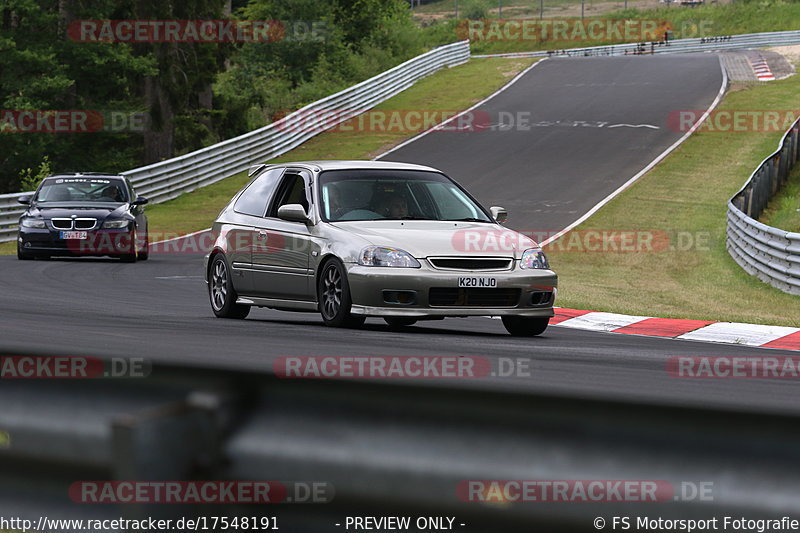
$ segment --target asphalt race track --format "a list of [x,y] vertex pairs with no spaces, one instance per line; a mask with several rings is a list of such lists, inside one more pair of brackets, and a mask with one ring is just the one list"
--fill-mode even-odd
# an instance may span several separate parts
[[[71,355],[147,357],[153,361],[222,368],[270,370],[276,357],[291,355],[453,355],[531,359],[531,377],[496,377],[448,381],[448,386],[553,392],[569,396],[623,398],[647,402],[717,406],[756,411],[797,412],[800,408],[792,380],[696,380],[672,378],[665,369],[667,359],[674,356],[792,354],[745,347],[588,332],[552,327],[540,338],[521,339],[509,337],[499,321],[485,318],[455,319],[424,323],[401,332],[390,331],[381,320],[370,319],[361,331],[326,329],[318,315],[254,309],[246,321],[215,319],[209,307],[199,254],[154,254],[149,261],[130,265],[103,259],[61,259],[20,263],[14,256],[0,257],[0,354],[37,353]],[[660,125],[659,129],[645,128],[543,127],[530,132],[519,131],[431,134],[387,157],[436,164],[469,186],[487,203],[499,203],[510,209],[514,221],[561,229],[634,174],[681,135],[664,128],[667,114],[674,109],[705,109],[719,90],[721,79],[716,56],[594,58],[546,61],[489,104],[492,109],[533,110],[538,119]]]
[[520,231],[556,232],[566,227],[627,181],[685,134],[667,121],[681,110],[706,110],[718,94],[723,78],[718,58],[716,54],[683,54],[677,55],[570,58],[549,59],[538,64],[508,89],[476,108],[475,122],[478,127],[491,120],[491,128],[457,131],[457,126],[430,133],[385,155],[381,159],[424,164],[439,168],[464,185],[486,206],[499,205],[509,209],[509,226]]
[[662,403],[713,406],[723,405],[747,410],[800,411],[793,380],[697,380],[672,378],[665,369],[666,359],[675,356],[790,354],[794,353],[737,346],[590,332],[551,326],[542,337],[530,339],[511,338],[499,321],[485,318],[455,319],[424,323],[402,332],[391,332],[380,319],[369,319],[363,330],[339,330],[325,327],[317,314],[293,313],[254,309],[247,321],[217,319],[212,315],[201,276],[199,255],[156,255],[149,261],[131,265],[109,260],[86,259],[21,262],[11,257],[0,257],[2,308],[2,347],[7,354],[34,348],[46,354],[65,355],[144,357],[156,361],[210,367],[269,370],[278,356],[364,355],[451,355],[532,359],[530,377],[517,378],[491,377],[468,380],[447,380],[447,386],[554,392],[570,396],[623,398]]

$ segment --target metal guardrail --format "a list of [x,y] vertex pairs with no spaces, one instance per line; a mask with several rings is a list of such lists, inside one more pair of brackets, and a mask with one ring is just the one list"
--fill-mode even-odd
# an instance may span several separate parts
[[727,248],[730,255],[744,270],[765,282],[787,293],[800,295],[800,233],[790,232],[771,227],[756,220],[767,206],[770,200],[786,180],[800,156],[800,118],[793,124],[782,138],[777,151],[765,159],[751,175],[741,190],[736,193],[728,203],[727,218]]
[[[276,122],[248,133],[178,157],[120,173],[129,177],[139,193],[149,198],[152,203],[160,203],[242,172],[252,164],[272,159],[291,150],[316,135],[368,110],[409,87],[419,80],[442,68],[456,66],[469,60],[469,41],[460,41],[431,50],[374,77],[308,105]],[[24,211],[17,202],[17,198],[27,193],[0,195],[0,242],[14,240],[19,217]],[[302,128],[292,124],[300,119]]]
[[[796,484],[800,474],[800,418],[795,414],[770,414],[709,408],[637,404],[633,402],[432,385],[424,380],[387,383],[331,380],[281,380],[267,373],[156,366],[148,379],[59,381],[9,380],[0,387],[0,429],[9,435],[9,445],[0,448],[0,516],[98,518],[106,513],[131,519],[193,513],[229,514],[235,512],[221,504],[190,509],[159,505],[68,505],[67,488],[78,480],[180,480],[191,479],[313,481],[330,483],[335,490],[334,502],[316,505],[243,506],[239,515],[276,515],[294,522],[287,530],[332,531],[333,519],[372,512],[452,515],[471,526],[464,531],[525,531],[533,521],[548,523],[547,531],[589,531],[592,518],[630,515],[704,519],[725,514],[740,516],[793,514],[797,509]],[[712,482],[711,498],[671,498],[661,502],[550,503],[536,502],[489,505],[459,500],[456,487],[466,480],[668,480],[677,491],[683,481]]]
[[721,50],[741,48],[755,48],[796,44],[800,44],[800,31],[785,31],[724,36],[680,39],[668,41],[657,41],[642,43],[631,43],[559,50],[539,51],[498,54],[476,54],[471,57],[571,57],[649,54],[704,52],[714,50]]

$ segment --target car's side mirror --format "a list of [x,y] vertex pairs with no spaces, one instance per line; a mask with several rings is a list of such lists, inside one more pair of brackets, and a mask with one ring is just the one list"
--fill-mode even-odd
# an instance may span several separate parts
[[508,213],[505,208],[497,206],[491,206],[490,211],[492,217],[498,224],[503,224],[507,221],[508,217]]
[[31,196],[27,195],[23,196],[21,196],[17,198],[17,202],[24,205],[29,205],[31,201]]
[[277,214],[279,218],[287,221],[309,223],[310,219],[303,206],[299,204],[286,204],[279,207]]
[[132,203],[132,205],[144,205],[149,203],[149,199],[141,196],[138,196]]

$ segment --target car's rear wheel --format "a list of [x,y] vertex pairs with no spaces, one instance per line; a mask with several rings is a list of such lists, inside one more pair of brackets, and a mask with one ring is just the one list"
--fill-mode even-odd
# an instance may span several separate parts
[[531,317],[509,316],[503,316],[502,321],[506,329],[512,336],[529,337],[540,335],[545,331],[549,322],[549,317]]
[[384,317],[384,321],[392,328],[399,328],[406,327],[414,325],[417,321],[417,319],[404,317]]
[[366,317],[353,315],[350,312],[352,305],[352,301],[348,282],[345,270],[342,264],[336,260],[329,260],[324,266],[318,281],[318,291],[319,309],[325,326],[357,328],[364,324]]
[[250,311],[250,306],[235,303],[238,296],[233,286],[228,265],[223,255],[216,255],[213,260],[211,265],[209,279],[209,293],[212,309],[215,315],[220,318],[243,319],[247,317]]

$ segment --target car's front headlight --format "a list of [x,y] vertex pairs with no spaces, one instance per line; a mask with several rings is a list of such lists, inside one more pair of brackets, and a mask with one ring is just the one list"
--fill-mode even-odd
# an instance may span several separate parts
[[520,268],[525,269],[549,269],[549,263],[545,254],[539,249],[527,249],[522,255],[520,262]]
[[417,268],[421,267],[420,263],[408,253],[402,250],[387,247],[369,246],[362,250],[359,259],[359,264],[363,266],[396,267]]
[[130,221],[123,219],[121,220],[107,220],[103,223],[102,228],[105,229],[121,229],[125,228],[129,225]]
[[23,218],[21,222],[21,226],[28,228],[42,229],[46,227],[44,219],[28,218]]

